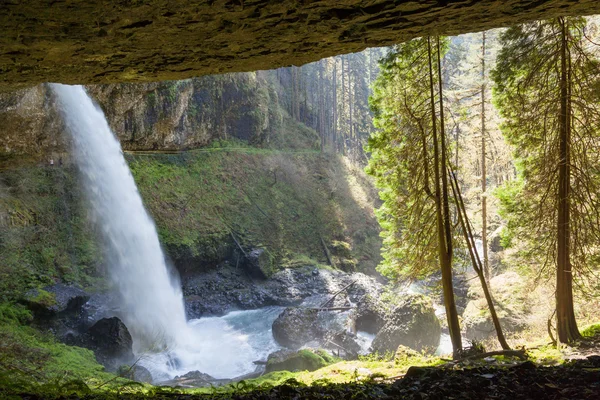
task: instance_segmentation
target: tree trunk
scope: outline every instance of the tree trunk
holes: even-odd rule
[[[557,245],[557,270],[556,303],[558,340],[563,343],[568,343],[581,338],[576,322],[573,303],[572,282],[573,278],[570,260],[570,134],[571,115],[569,89],[571,83],[569,79],[568,62],[569,53],[568,46],[568,30],[567,21],[563,18],[559,18],[558,21],[561,27],[561,51],[560,55],[561,63],[560,90],[561,95],[560,104],[559,139],[559,150],[560,154],[559,161]]]
[[[333,70],[333,128],[333,138],[334,148],[335,152],[339,152],[337,133],[338,108],[337,97],[337,61],[334,57],[333,62],[334,65]]]
[[[341,120],[343,123],[344,119],[346,98],[345,89],[345,55],[341,55],[341,92],[342,96],[341,107]],[[346,130],[342,124],[340,131],[340,146],[341,154],[344,155],[346,154],[346,145],[345,141],[346,137]]]
[[[318,109],[319,120],[318,124],[319,126],[319,132],[321,140],[320,148],[321,152],[324,152],[325,146],[325,137],[324,114],[324,101],[323,78],[323,66],[321,61],[318,65],[319,70],[318,85],[318,103],[319,111]]]
[[[486,48],[486,33],[482,32],[481,76],[482,81],[481,88],[481,169],[481,184],[482,192],[481,196],[482,218],[482,237],[483,259],[483,269],[487,282],[490,278],[490,274],[488,254],[487,231],[487,206],[486,183],[487,178],[486,165],[486,136],[485,113],[485,92],[486,88],[485,71],[486,66],[485,62]]]
[[[504,336],[499,319],[496,312],[492,296],[489,290],[481,261],[477,252],[475,243],[472,232],[471,227],[466,211],[456,175],[449,171],[447,172],[453,177],[453,185],[452,187],[458,208],[458,218],[466,241],[473,267],[479,278],[490,313],[497,335],[498,340],[501,346],[505,350],[511,349]]]
[[[447,186],[440,188],[440,183],[447,182],[444,163],[445,159],[445,152],[443,147],[446,140],[438,141],[436,114],[433,71],[433,61],[431,47],[431,38],[428,39],[429,74],[430,76],[430,93],[432,124],[432,131],[434,146],[434,173],[436,218],[438,239],[438,248],[440,267],[442,275],[442,283],[444,302],[449,330],[453,348],[454,358],[458,357],[462,347],[462,341],[453,290],[451,256],[451,244],[447,240],[447,228],[450,229],[445,223],[448,217],[444,215],[444,210],[447,205]],[[440,143],[442,147],[441,156],[442,160],[440,160]],[[438,54],[438,69],[439,67],[439,52]],[[445,202],[442,200],[445,192]],[[442,94],[440,91],[440,99]]]

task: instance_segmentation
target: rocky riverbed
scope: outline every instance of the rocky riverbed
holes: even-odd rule
[[[37,313],[36,323],[50,330],[63,342],[93,349],[98,361],[111,371],[116,371],[123,365],[138,364],[129,374],[135,379],[149,381],[149,373],[155,382],[182,385],[199,386],[224,383],[236,379],[258,376],[268,368],[289,368],[294,365],[322,366],[324,354],[330,354],[351,359],[370,350],[371,342],[379,353],[394,352],[399,345],[423,349],[435,349],[439,342],[441,328],[430,299],[420,294],[403,293],[394,304],[380,300],[384,292],[383,282],[361,273],[349,273],[310,266],[282,270],[267,278],[260,278],[228,263],[222,263],[216,269],[182,277],[182,284],[189,325],[197,341],[203,342],[202,360],[190,362],[180,354],[156,353],[145,355],[140,362],[132,352],[132,341],[127,329],[119,319],[118,299],[110,294],[89,295],[79,289],[59,284],[29,294],[24,301]],[[297,351],[305,348],[324,349],[315,356]]]

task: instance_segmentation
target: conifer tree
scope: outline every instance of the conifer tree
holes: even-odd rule
[[[513,183],[500,194],[505,214],[508,218],[508,236],[517,237],[523,242],[523,259],[533,264],[540,263],[544,271],[554,270],[556,278],[556,306],[558,339],[565,344],[580,338],[575,317],[573,298],[573,282],[598,262],[600,254],[597,244],[600,237],[600,221],[599,210],[600,177],[598,173],[600,136],[599,132],[600,110],[597,87],[600,77],[599,63],[590,49],[584,33],[586,22],[584,18],[558,18],[553,20],[534,22],[508,29],[501,37],[502,46],[493,75],[496,101],[504,118],[503,132],[514,147],[521,178]]]
[[[440,39],[421,38],[396,46],[380,64],[381,72],[375,83],[371,103],[375,116],[374,122],[378,130],[370,139],[369,149],[372,153],[367,171],[375,176],[384,203],[378,212],[384,235],[384,261],[380,269],[386,275],[416,278],[428,275],[441,269],[445,308],[454,351],[456,356],[462,347],[458,318],[452,284],[453,239],[450,218],[448,177],[446,173],[447,149],[443,117],[443,102],[440,65],[446,43],[440,44]]]

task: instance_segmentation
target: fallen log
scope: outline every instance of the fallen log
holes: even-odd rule
[[[325,302],[321,304],[319,308],[324,308],[335,299],[338,295],[346,290],[352,286],[357,282],[355,281],[354,281],[349,284],[335,293],[333,295],[330,299]]]

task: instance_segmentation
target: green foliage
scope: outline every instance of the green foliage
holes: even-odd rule
[[[493,73],[495,102],[503,117],[502,132],[515,150],[519,178],[496,191],[501,203],[500,214],[508,221],[503,235],[503,245],[519,244],[519,260],[533,270],[548,273],[556,270],[557,228],[559,196],[558,175],[560,159],[561,67],[562,26],[559,19],[528,23],[508,29],[501,37],[502,48],[498,56],[497,65]],[[599,264],[600,256],[597,239],[600,232],[597,212],[600,202],[596,193],[600,192],[600,175],[596,172],[600,161],[599,137],[600,106],[593,86],[600,78],[600,70],[594,66],[599,62],[583,34],[587,21],[582,18],[565,18],[567,34],[568,76],[568,106],[572,116],[568,121],[570,140],[570,189],[569,200],[570,222],[570,257],[575,279]]]
[[[55,394],[55,395],[74,392],[81,393],[89,392],[91,387],[97,386],[102,382],[115,378],[114,375],[104,372],[104,368],[96,362],[94,355],[90,350],[69,346],[58,342],[49,334],[43,334],[31,327],[24,325],[30,320],[31,315],[23,306],[6,303],[1,303],[0,309],[0,397],[5,392]],[[124,380],[119,380],[117,384],[122,384]]]
[[[377,262],[378,243],[363,241],[363,236],[377,236],[377,227],[367,222],[371,219],[368,207],[356,201],[354,190],[369,191],[368,186],[350,184],[349,177],[361,172],[351,170],[337,158],[327,158],[316,152],[282,152],[243,146],[239,143],[221,141],[208,148],[177,155],[130,156],[130,167],[145,203],[156,222],[160,238],[171,257],[177,260],[194,259],[200,263],[213,264],[226,258],[237,246],[231,237],[232,233],[245,248],[262,247],[269,252],[276,267],[283,265],[317,265],[326,263],[320,238],[338,240],[352,244],[354,258],[363,257],[358,267],[363,270],[373,269]]]
[[[380,74],[375,82],[370,102],[374,115],[374,124],[377,130],[370,138],[368,149],[372,154],[366,171],[375,177],[383,204],[376,212],[382,229],[384,260],[379,267],[381,273],[391,278],[417,278],[425,276],[438,269],[437,244],[435,217],[435,204],[430,194],[434,191],[433,148],[430,85],[430,75],[427,38],[420,38],[395,46],[385,59],[380,62]],[[435,86],[437,83],[437,71],[433,70]],[[443,52],[447,46],[447,41],[443,40]]]

